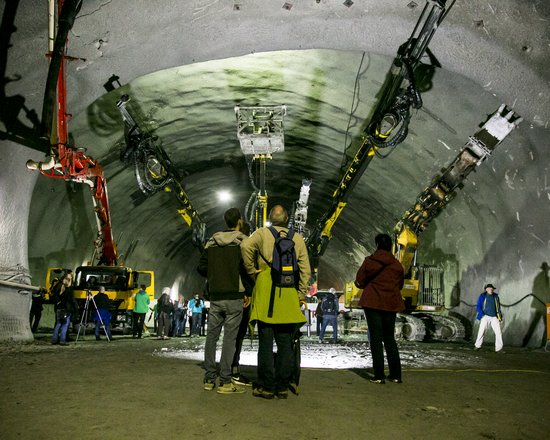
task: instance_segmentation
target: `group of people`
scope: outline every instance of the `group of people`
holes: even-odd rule
[[[206,317],[208,313],[205,302],[196,292],[189,301],[186,301],[183,294],[179,294],[177,301],[172,301],[170,295],[170,288],[165,287],[153,310],[155,322],[155,329],[158,339],[169,339],[170,336],[181,337],[185,336],[185,331],[187,319],[189,318],[189,333],[190,337],[205,336],[205,329]]]
[[[248,227],[237,208],[230,208],[223,216],[228,229],[216,233],[209,239],[201,256],[197,269],[200,274],[206,277],[210,305],[204,353],[204,389],[210,391],[216,388],[219,394],[245,393],[243,386],[253,385],[252,395],[267,399],[286,399],[289,390],[297,393],[299,374],[299,329],[307,320],[302,312],[311,275],[307,249],[303,237],[288,230],[288,214],[282,206],[276,205],[270,210],[269,219],[271,226],[259,228],[250,236]],[[404,282],[403,267],[393,254],[391,237],[385,233],[375,236],[376,251],[365,258],[356,275],[355,285],[363,290],[359,304],[363,308],[367,320],[374,375],[369,381],[379,384],[402,382],[401,362],[395,338],[396,314],[406,309],[401,293]],[[174,303],[170,299],[170,288],[164,288],[157,304],[158,325],[157,336],[164,340],[171,334],[178,336],[184,335],[186,316],[191,317],[191,334],[200,335],[203,321],[204,301],[196,293],[187,303],[182,294]],[[502,317],[499,298],[492,284],[487,284],[477,303],[477,317],[481,322],[474,348],[481,348],[486,330],[491,327],[495,334],[495,351],[500,352],[503,346],[500,325]],[[56,323],[51,343],[66,344],[67,332],[72,316],[77,311],[71,290],[71,279],[67,276],[60,285],[56,305]],[[278,284],[273,274],[281,268],[273,266],[275,255],[274,245],[281,236],[292,242],[297,275],[292,285]],[[248,329],[258,331],[257,380],[254,384],[240,373],[239,360],[243,341]],[[318,335],[322,342],[327,325],[333,326],[333,342],[337,341],[338,301],[332,289],[316,311],[323,319]],[[97,309],[96,338],[100,340],[100,330],[104,329],[107,337],[111,340],[109,302],[103,286],[95,297]],[[143,285],[135,297],[133,336],[141,339],[146,314],[149,310],[150,300]],[[219,369],[216,363],[216,346],[223,329],[223,340]],[[385,350],[389,373],[385,376],[384,363]]]
[[[207,278],[210,303],[209,324],[204,353],[204,389],[209,391],[214,389],[218,380],[217,392],[221,394],[243,393],[242,384],[251,385],[239,372],[238,360],[247,325],[252,329],[257,326],[259,346],[258,350],[257,381],[253,385],[252,395],[266,399],[287,398],[289,389],[297,391],[297,360],[295,356],[296,341],[299,329],[306,321],[300,305],[304,303],[310,277],[310,266],[305,241],[300,235],[290,233],[288,227],[288,214],[282,206],[276,205],[271,210],[269,216],[271,227],[260,228],[249,236],[242,231],[247,229],[238,208],[231,208],[225,212],[224,217],[227,229],[216,233],[208,240],[198,266],[198,272]],[[276,285],[271,275],[275,241],[281,235],[292,239],[298,276],[293,286]],[[216,345],[223,328],[222,351],[218,369],[216,365]],[[275,357],[274,344],[277,348]]]

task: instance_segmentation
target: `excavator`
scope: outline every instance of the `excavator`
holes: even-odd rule
[[[395,225],[394,255],[402,264],[406,277],[401,293],[406,305],[405,313],[400,314],[402,336],[408,340],[421,341],[425,338],[435,340],[456,341],[465,338],[465,330],[461,320],[446,314],[443,286],[443,272],[440,267],[418,266],[417,255],[420,235],[456,196],[470,173],[483,163],[495,149],[521,122],[522,118],[503,104],[499,108],[468,141],[448,167],[433,179],[430,185],[422,191],[415,202]],[[345,307],[356,308],[362,291],[354,286],[354,282],[345,284]]]
[[[41,138],[49,145],[49,160],[43,162],[27,161],[27,169],[39,171],[44,176],[69,182],[88,185],[91,191],[98,230],[90,265],[78,267],[74,270],[66,268],[51,268],[47,271],[45,302],[51,302],[56,289],[65,277],[70,276],[73,282],[74,296],[82,310],[89,295],[96,293],[101,285],[106,288],[106,292],[115,307],[113,326],[127,327],[129,311],[133,310],[134,304],[133,298],[140,285],[146,285],[146,291],[152,301],[154,297],[154,275],[153,271],[135,270],[123,265],[119,257],[113,236],[107,190],[107,184],[103,169],[99,162],[86,154],[84,149],[69,146],[67,101],[66,78],[67,61],[76,60],[66,54],[68,35],[81,5],[81,1],[67,0],[58,0],[57,5],[57,32],[55,32],[55,2],[50,2],[49,19],[49,48],[48,56],[50,60],[42,116]]]

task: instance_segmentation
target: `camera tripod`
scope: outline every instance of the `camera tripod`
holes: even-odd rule
[[[92,303],[96,313],[97,317],[99,320],[104,333],[106,337],[110,343],[111,339],[108,334],[104,323],[102,319],[94,299],[90,291],[91,290],[87,290],[87,295],[85,305],[83,311],[82,317],[80,323],[75,342],[78,342],[80,332],[84,327],[83,333],[83,337],[85,334],[86,328],[88,321],[88,317],[89,307],[90,303]]]

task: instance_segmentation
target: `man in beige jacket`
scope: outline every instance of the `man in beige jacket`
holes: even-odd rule
[[[251,326],[257,323],[259,338],[258,363],[258,381],[252,395],[269,399],[275,397],[286,398],[294,370],[295,362],[293,348],[293,339],[295,332],[307,321],[300,307],[300,302],[304,301],[308,286],[311,272],[306,245],[302,236],[294,233],[293,240],[300,277],[298,287],[276,287],[274,296],[272,299],[271,263],[275,241],[273,234],[269,228],[265,227],[257,230],[240,244],[245,270],[256,280],[252,298],[250,320]],[[288,214],[282,206],[276,205],[270,211],[269,220],[277,233],[288,234]],[[275,363],[273,352],[273,340],[277,343],[277,358]]]

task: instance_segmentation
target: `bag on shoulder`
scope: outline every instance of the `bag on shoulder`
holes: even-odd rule
[[[328,315],[332,315],[336,314],[336,305],[334,299],[335,298],[325,298],[322,303],[322,307],[323,313]]]
[[[293,238],[294,234],[294,230],[285,231],[285,235],[281,235],[283,231],[279,232],[271,225],[269,228],[275,239],[272,258],[271,269],[271,276],[273,285],[280,287],[293,287],[298,288],[299,282],[299,270]]]

